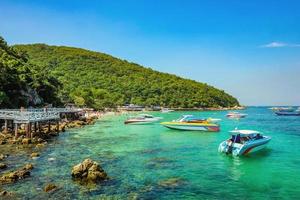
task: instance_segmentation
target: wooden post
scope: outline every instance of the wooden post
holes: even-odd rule
[[[52,122],[48,121],[48,131],[50,134],[51,130],[51,123]]]
[[[29,137],[32,138],[33,134],[32,136],[32,124],[33,123],[29,122],[28,127],[29,131],[28,129],[29,133]]]
[[[30,123],[30,137],[32,140],[33,136],[33,132],[32,123]]]
[[[35,122],[37,123],[37,127],[39,134],[41,131],[41,127],[39,122]]]
[[[19,137],[18,136],[18,125],[19,124],[15,123],[15,138]]]
[[[14,125],[13,120],[10,120],[10,128],[13,133],[14,127]]]
[[[57,122],[57,132],[59,132],[59,119]]]
[[[34,122],[34,131],[36,134],[37,130],[37,122]]]
[[[4,133],[7,133],[8,131],[8,121],[9,120],[5,119],[5,124]]]
[[[25,124],[25,129],[26,137],[29,138],[29,123]]]

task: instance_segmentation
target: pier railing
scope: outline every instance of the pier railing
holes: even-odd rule
[[[43,121],[51,120],[55,120],[60,118],[60,113],[73,113],[82,111],[81,109],[73,108],[43,108],[41,109],[4,109],[0,110],[0,119],[9,120],[13,120],[15,124],[16,123],[25,123]]]
[[[0,109],[0,113],[1,111],[10,112],[21,112],[25,111],[30,112],[53,112],[66,113],[79,112],[83,110],[79,108],[27,108],[25,109]]]
[[[16,114],[15,119],[14,118],[15,123],[23,123],[36,122],[40,121],[55,120],[60,118],[60,116],[58,112],[18,112],[20,113]]]

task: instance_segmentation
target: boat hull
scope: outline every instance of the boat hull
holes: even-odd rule
[[[126,121],[125,120],[124,124],[131,125],[138,125],[151,124],[157,121],[128,121],[130,122]]]
[[[245,155],[256,152],[265,148],[272,138],[264,136],[264,138],[259,140],[248,142],[246,144],[242,144],[234,143],[233,145],[229,146],[227,141],[223,141],[219,146],[219,152],[225,153],[228,154],[228,153],[233,155],[236,156],[240,156]],[[232,148],[231,150],[229,149]]]
[[[133,120],[135,119],[131,120],[127,120],[123,123],[128,125],[130,124],[132,125],[136,125],[151,124],[157,122],[162,119],[158,117],[157,118],[142,120]]]
[[[237,119],[244,118],[248,115],[227,115],[228,118],[232,118]]]
[[[192,131],[196,131],[213,132],[218,132],[220,130],[219,126],[215,125],[198,124],[194,123],[196,124],[189,123],[191,124],[185,123],[181,123],[183,124],[177,123],[160,123],[164,126],[168,128],[177,130]]]
[[[300,116],[300,112],[293,112],[295,113],[291,112],[275,112],[276,115],[283,116]]]

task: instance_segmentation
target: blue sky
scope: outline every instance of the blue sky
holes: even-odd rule
[[[94,0],[86,1],[71,0],[67,1],[59,0],[38,0],[32,1],[0,0],[0,33],[10,44],[23,43],[44,43],[58,45],[66,45],[80,47],[107,53],[161,71],[175,74],[184,77],[207,83],[216,87],[223,89],[239,99],[243,105],[300,105],[300,1],[279,0],[275,1],[261,0],[242,1],[238,0],[202,0],[168,1],[150,0],[98,1]]]

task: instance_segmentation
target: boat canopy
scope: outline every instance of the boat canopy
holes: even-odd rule
[[[230,131],[230,133],[238,134],[245,135],[251,135],[260,134],[260,132],[253,130],[232,130],[234,131]]]

